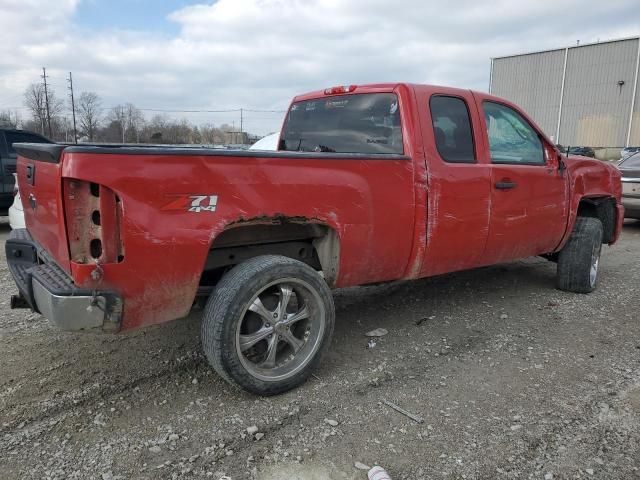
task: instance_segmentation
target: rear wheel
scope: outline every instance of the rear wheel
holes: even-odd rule
[[[314,270],[304,263],[283,256],[259,256],[236,266],[222,278],[207,303],[202,324],[202,338],[204,350],[211,365],[224,379],[253,393],[264,395],[273,395],[292,389],[304,382],[318,365],[322,355],[329,345],[333,329],[335,313],[331,293],[324,279]]]
[[[558,253],[557,284],[558,289],[579,293],[591,293],[597,286],[603,235],[603,227],[600,219],[589,217],[577,217],[572,234],[564,248]]]

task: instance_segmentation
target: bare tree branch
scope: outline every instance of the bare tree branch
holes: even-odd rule
[[[45,134],[46,117],[45,94],[43,85],[38,83],[32,83],[26,90],[24,94],[24,105],[28,108],[33,120],[38,125],[41,134]]]
[[[101,101],[98,95],[94,92],[82,92],[78,100],[78,111],[80,128],[81,134],[87,137],[89,141],[94,141],[101,121]]]

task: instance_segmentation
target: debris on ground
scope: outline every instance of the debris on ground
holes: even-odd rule
[[[435,315],[434,315],[427,317],[423,317],[419,319],[414,322],[416,326],[420,326],[423,323],[432,320],[436,318]]]
[[[422,423],[425,421],[420,416],[413,414],[402,408],[387,400],[383,400],[383,403],[391,408],[404,415],[418,423]]]
[[[380,466],[375,466],[369,470],[368,473],[368,479],[371,480],[391,480],[391,478],[384,468]]]
[[[377,328],[375,329],[370,331],[365,334],[368,337],[382,337],[388,334],[388,330],[383,328]]]

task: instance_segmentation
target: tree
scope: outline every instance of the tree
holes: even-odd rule
[[[101,101],[99,96],[94,92],[82,92],[78,100],[78,110],[80,129],[81,134],[87,137],[89,141],[94,141],[101,119]]]
[[[139,143],[140,139],[140,133],[144,125],[144,116],[142,112],[138,109],[131,103],[126,103],[124,106],[125,111],[126,127],[126,131],[130,142],[134,142]]]
[[[139,142],[141,131],[144,125],[144,117],[141,111],[135,107],[132,103],[127,103],[118,105],[117,105],[111,109],[107,118],[110,122],[110,128],[117,127],[121,135],[121,139],[122,143],[131,142],[129,143]]]
[[[126,119],[126,111],[124,105],[115,105],[110,111],[107,118],[110,122],[110,128],[117,128],[121,135],[121,139],[122,143],[125,143]]]
[[[20,117],[17,111],[4,110],[0,112],[0,127],[17,128],[21,122]]]
[[[24,103],[30,112],[33,120],[39,127],[40,133],[44,135],[45,133],[46,117],[45,94],[43,85],[32,83],[26,90],[24,95],[25,97]]]
[[[53,133],[54,127],[57,124],[56,119],[64,109],[64,103],[60,100],[56,98],[55,93],[52,89],[48,90],[47,98],[45,98],[45,92],[43,84],[32,84],[25,90],[25,105],[30,111],[33,121],[39,125],[40,132],[44,135],[46,127],[51,127],[50,129]],[[48,102],[48,108],[49,112],[47,118],[47,100]],[[51,120],[51,124],[48,123],[48,116]],[[60,132],[57,132],[55,136]]]

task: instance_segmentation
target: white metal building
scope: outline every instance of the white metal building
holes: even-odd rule
[[[568,146],[612,147],[640,146],[640,90],[638,86],[640,59],[640,37],[580,45],[558,49],[493,58],[491,62],[490,92],[514,102],[523,108],[555,142]]]

